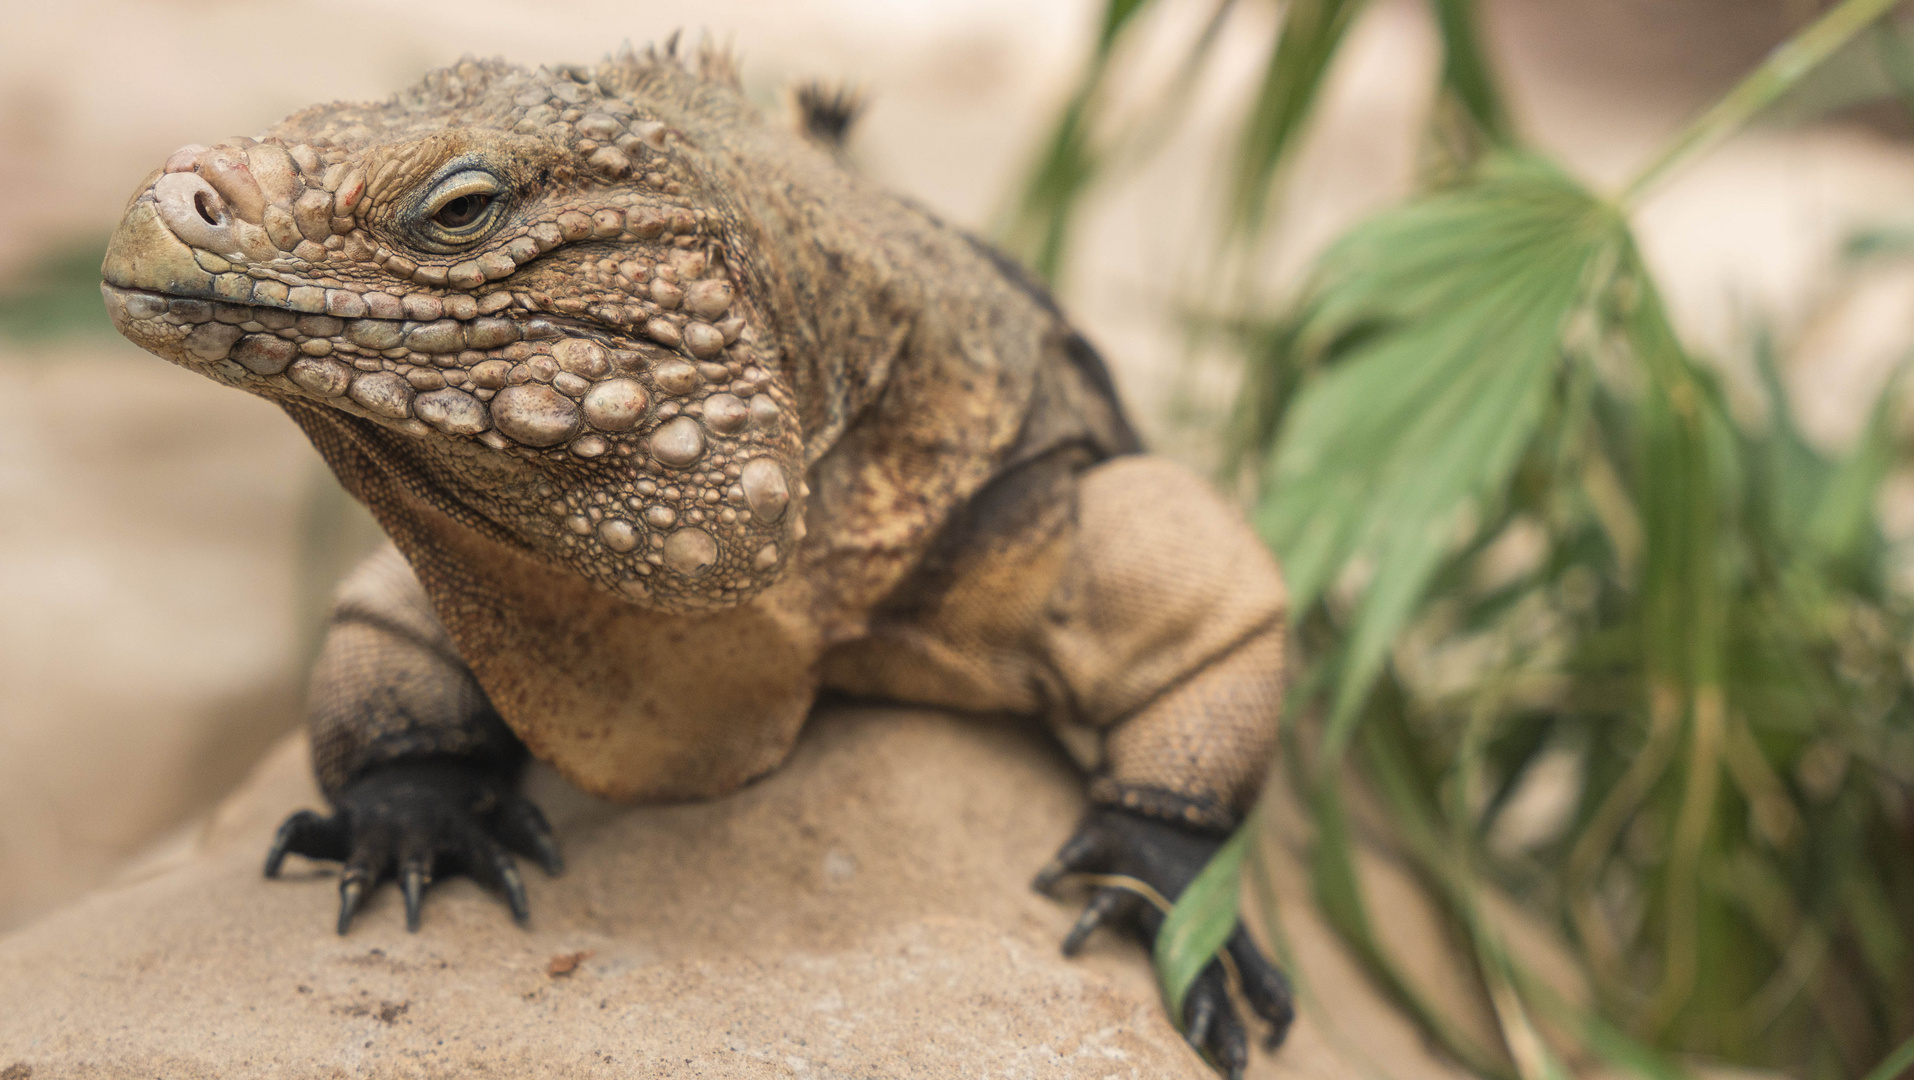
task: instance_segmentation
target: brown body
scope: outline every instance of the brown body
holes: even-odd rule
[[[844,169],[830,147],[766,122],[741,100],[723,59],[706,56],[699,72],[655,55],[559,74],[467,61],[386,104],[308,109],[261,138],[185,149],[137,193],[103,267],[110,310],[124,333],[158,354],[281,403],[390,534],[405,562],[381,554],[347,583],[313,687],[316,766],[329,793],[381,762],[430,753],[477,752],[501,735],[489,714],[585,790],[650,802],[718,796],[779,764],[821,689],[1045,717],[1094,770],[1092,797],[1211,827],[1228,827],[1254,797],[1275,731],[1281,682],[1282,590],[1274,566],[1241,521],[1192,475],[1140,455],[1099,361],[1042,294],[984,246]],[[473,243],[446,242],[426,200],[463,162],[487,169],[501,216]]]
[[[316,771],[335,812],[294,814],[266,857],[270,876],[289,852],[340,861],[340,933],[371,888],[397,878],[413,930],[434,873],[465,871],[501,890],[520,920],[530,909],[508,848],[560,869],[556,839],[514,782],[527,750],[591,793],[638,802],[715,798],[779,765],[824,690],[1045,719],[1089,771],[1090,810],[1037,885],[1088,872],[1101,884],[1063,946],[1071,952],[1103,921],[1124,921],[1150,942],[1162,924],[1154,903],[1180,895],[1254,800],[1275,738],[1282,684],[1284,590],[1273,562],[1239,516],[1185,470],[1141,453],[1100,360],[1038,287],[998,253],[847,171],[828,137],[845,119],[814,100],[804,135],[767,123],[741,98],[727,58],[706,53],[691,71],[669,50],[556,72],[467,60],[385,103],[307,109],[263,136],[181,148],[137,190],[105,256],[103,295],[119,330],[159,356],[281,404],[393,540],[343,584],[313,677],[310,719]],[[1186,1035],[1234,1077],[1247,1063],[1247,1044],[1218,963],[1208,964],[1183,1000]],[[1293,1015],[1287,981],[1238,927],[1227,944],[1245,998],[1279,1038]]]

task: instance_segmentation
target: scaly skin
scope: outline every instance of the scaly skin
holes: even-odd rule
[[[767,123],[740,97],[729,58],[707,52],[688,66],[670,49],[557,72],[466,60],[385,103],[319,105],[258,137],[183,148],[139,186],[105,255],[103,294],[118,329],[154,354],[283,406],[393,539],[342,586],[312,686],[314,764],[334,811],[289,819],[267,862],[272,874],[289,851],[342,861],[340,931],[380,880],[398,879],[414,926],[432,873],[472,872],[525,908],[508,847],[557,870],[558,852],[541,815],[514,792],[528,750],[590,792],[638,802],[716,797],[778,765],[821,689],[1044,718],[1087,766],[1092,811],[1039,886],[1079,873],[1128,876],[1173,899],[1254,801],[1272,745],[1281,690],[1283,591],[1275,566],[1237,515],[1182,469],[1141,454],[1100,361],[1044,293],[1007,259],[847,171],[834,144],[851,112],[845,98],[809,93],[803,134]],[[1191,1040],[1231,1073],[1244,1063],[1244,1033],[1213,964],[1185,1009]],[[1250,1005],[1283,1031],[1289,1004],[1282,977],[1241,934],[1231,948]],[[1105,889],[1084,913],[1070,947],[1107,918],[1151,939],[1159,916]]]

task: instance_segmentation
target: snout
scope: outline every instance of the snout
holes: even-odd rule
[[[172,295],[245,300],[236,294],[245,276],[227,282],[223,292],[215,279],[250,264],[272,261],[304,239],[295,222],[293,208],[307,188],[294,161],[282,148],[237,139],[215,146],[188,145],[173,153],[158,174],[149,177],[135,194],[108,247],[102,267],[102,279],[118,288],[146,289]]]

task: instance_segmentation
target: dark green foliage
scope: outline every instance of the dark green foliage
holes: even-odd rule
[[[1755,355],[1757,410],[1734,410],[1721,380],[1685,349],[1628,229],[1628,205],[1656,179],[1746,123],[1888,11],[1891,0],[1846,0],[1800,34],[1679,137],[1615,200],[1593,195],[1546,160],[1518,149],[1469,0],[1430,0],[1445,49],[1424,193],[1352,229],[1324,255],[1299,294],[1222,317],[1246,361],[1235,451],[1257,478],[1256,523],[1285,562],[1304,663],[1285,740],[1287,775],[1315,812],[1314,886],[1323,912],[1387,991],[1466,1067],[1488,1076],[1568,1076],[1598,1065],[1632,1076],[1679,1077],[1687,1053],[1817,1077],[1895,1076],[1914,1048],[1914,604],[1895,581],[1903,558],[1881,533],[1875,504],[1898,459],[1891,394],[1882,395],[1856,448],[1831,457],[1801,435],[1767,344]],[[1225,254],[1273,228],[1283,169],[1361,0],[1291,0],[1226,174]],[[1450,919],[1502,1038],[1484,1047],[1437,1001],[1425,1000],[1377,934],[1353,854],[1357,824],[1387,837]],[[1593,1007],[1577,1006],[1528,971],[1484,906],[1491,893],[1511,898],[1570,945]],[[1136,4],[1113,4],[1091,73],[1052,145],[1095,112],[1091,82],[1108,77]],[[1158,950],[1168,993],[1213,952],[1212,934],[1181,936]],[[1100,171],[1082,157],[1067,192],[1043,172],[1031,188],[1055,194],[1031,220],[1062,222]],[[1221,888],[1188,894],[1171,921],[1226,928],[1235,897]],[[1852,259],[1904,259],[1914,243],[1887,230],[1856,239]],[[1517,806],[1549,787],[1563,795],[1553,823]],[[1060,266],[1066,233],[1057,225],[1044,266]],[[1903,66],[1898,38],[1882,45],[1884,66]]]

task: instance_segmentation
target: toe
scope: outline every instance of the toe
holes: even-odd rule
[[[1253,1010],[1271,1026],[1265,1045],[1273,1051],[1283,1042],[1294,1019],[1294,999],[1292,985],[1284,972],[1268,959],[1240,924],[1233,933],[1227,947],[1241,977],[1244,995]]]
[[[316,859],[343,860],[346,852],[346,830],[339,816],[326,817],[309,810],[302,810],[287,818],[275,836],[264,865],[264,876],[276,877],[280,872],[285,856],[290,853]]]
[[[506,847],[516,853],[535,860],[548,875],[557,875],[563,871],[563,859],[547,819],[537,805],[522,797],[514,795],[501,809],[498,820],[498,834]]]
[[[1127,890],[1109,887],[1096,890],[1061,946],[1064,956],[1074,956],[1098,927],[1127,916],[1134,908],[1138,901],[1136,896]]]
[[[1031,885],[1040,893],[1049,893],[1062,878],[1069,874],[1089,869],[1099,854],[1100,839],[1091,829],[1083,829],[1071,838],[1050,862],[1041,869]]]

